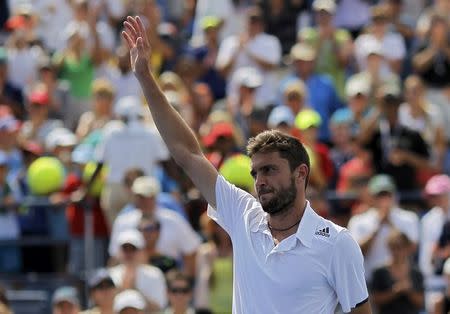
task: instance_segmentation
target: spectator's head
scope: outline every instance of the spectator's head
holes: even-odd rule
[[[330,25],[333,21],[333,15],[335,14],[336,8],[336,4],[334,0],[314,0],[312,6],[314,10],[316,18],[316,21],[319,26],[324,25]]]
[[[252,37],[264,31],[264,15],[262,11],[259,7],[255,6],[253,6],[248,9],[247,16],[247,21],[248,33],[250,37]]]
[[[383,63],[385,59],[384,57],[384,53],[382,47],[380,43],[374,40],[373,41],[369,41],[366,45],[365,50],[365,55],[366,59],[367,69],[370,73],[378,74],[379,73]]]
[[[138,229],[142,234],[145,240],[146,248],[155,249],[158,240],[160,235],[161,225],[159,221],[153,216],[142,216]]]
[[[66,286],[57,289],[54,293],[52,298],[53,314],[78,314],[80,310],[80,303],[77,290],[73,287]]]
[[[260,87],[263,83],[263,79],[260,73],[255,68],[251,67],[242,67],[237,70],[233,75],[230,82],[230,85],[235,86],[237,90],[237,95],[238,101],[243,102],[249,99],[249,97],[252,101],[255,94],[256,89]]]
[[[445,17],[440,14],[436,14],[431,17],[431,21],[429,30],[427,38],[428,38],[430,42],[436,45],[448,44],[449,40],[448,38],[449,34],[448,27],[448,22],[447,17]]]
[[[115,106],[115,115],[119,118],[125,123],[127,124],[138,121],[142,120],[144,117],[144,108],[141,99],[135,96],[125,96],[118,99],[118,100]]]
[[[297,76],[304,80],[308,79],[314,72],[315,66],[316,56],[316,52],[314,48],[309,45],[305,43],[297,43],[291,48],[289,58],[293,65],[296,72]]]
[[[352,135],[351,124],[353,120],[353,113],[347,108],[341,108],[334,112],[331,117],[329,126],[330,126],[331,135],[333,143],[337,146],[350,143],[352,139]]]
[[[228,122],[218,122],[212,124],[206,134],[202,139],[204,145],[207,149],[220,152],[224,156],[228,154],[233,151],[236,146],[234,136],[234,128],[232,124]]]
[[[299,140],[291,136],[275,130],[269,130],[261,133],[249,140],[247,147],[248,156],[252,159],[252,168],[251,173],[255,180],[255,187],[258,198],[264,210],[268,213],[274,215],[281,213],[290,208],[299,198],[303,198],[308,182],[310,167],[310,163],[308,154],[305,148]]]
[[[284,103],[291,109],[292,113],[297,114],[300,110],[304,108],[307,96],[307,92],[305,84],[302,80],[295,80],[288,83],[283,91],[284,99]]]
[[[135,180],[140,177],[145,176],[145,171],[140,168],[129,168],[125,173],[123,179],[123,185],[131,197],[132,193],[132,186]]]
[[[411,256],[412,250],[412,243],[406,235],[397,229],[393,229],[390,233],[387,239],[387,245],[391,254],[392,260],[393,263],[400,262],[407,262]]]
[[[160,183],[153,177],[146,176],[142,176],[134,180],[132,187],[132,191],[134,198],[136,207],[141,210],[144,216],[152,216],[156,209],[156,201],[157,197],[161,190]]]
[[[122,264],[129,265],[139,265],[142,261],[142,254],[145,247],[145,241],[143,235],[136,229],[132,229],[121,232],[118,236],[118,243],[120,247],[119,259]]]
[[[345,88],[346,95],[348,99],[348,106],[351,111],[355,117],[361,118],[367,109],[369,96],[370,92],[370,84],[366,81],[360,78],[356,77],[351,77],[347,82]]]
[[[191,301],[193,296],[193,286],[192,281],[189,276],[177,270],[173,270],[167,273],[166,277],[168,292],[168,298],[171,306],[175,313],[185,313],[189,307]]]
[[[386,211],[391,209],[394,206],[395,202],[396,187],[394,182],[390,176],[384,174],[380,174],[375,176],[369,181],[368,186],[368,190],[373,199],[374,205],[377,209]]]
[[[196,83],[193,87],[192,94],[193,92],[193,102],[195,113],[203,116],[208,115],[212,108],[214,104],[214,97],[211,89],[208,84],[204,83]]]
[[[115,93],[114,87],[112,85],[108,80],[104,79],[95,79],[92,85],[92,91],[94,99],[93,108],[94,113],[98,116],[109,116],[112,114],[112,110]]]
[[[88,283],[89,284],[90,296],[92,300],[95,305],[102,309],[106,308],[110,308],[112,309],[115,296],[117,292],[116,287],[114,282],[109,274],[108,270],[102,268],[102,269],[97,270],[89,280]]]
[[[52,63],[51,59],[47,56],[42,56],[38,61],[39,78],[45,85],[54,84],[57,78],[57,75],[56,70]]]
[[[373,7],[371,16],[372,20],[372,29],[374,33],[379,34],[384,34],[388,29],[388,25],[390,17],[389,8],[390,7],[386,4],[380,4]]]
[[[432,206],[437,206],[442,208],[445,210],[450,208],[450,179],[448,175],[444,174],[438,174],[440,175],[435,175],[428,180],[425,186],[424,190],[425,194],[428,198]]]
[[[68,129],[64,128],[56,128],[47,135],[45,139],[45,145],[46,151],[61,160],[65,165],[69,165],[72,160],[72,152],[77,144],[78,142],[76,135]]]
[[[289,107],[285,106],[277,106],[270,112],[267,123],[270,129],[275,129],[287,134],[290,134],[292,128],[294,124],[295,117],[292,111]]]
[[[217,42],[219,38],[218,37],[220,29],[223,23],[223,20],[216,16],[204,16],[200,22],[201,27],[204,33],[206,40],[206,42],[210,42],[215,43]]]
[[[403,6],[403,0],[388,0],[387,3],[389,9],[389,13],[391,17],[398,17],[401,15]]]
[[[27,106],[29,114],[31,120],[36,119],[40,120],[44,120],[48,119],[50,99],[47,88],[43,84],[39,84],[33,88],[28,98],[28,106]]]
[[[411,75],[406,78],[404,85],[405,89],[405,98],[408,103],[412,106],[422,106],[425,104],[423,103],[425,92],[425,86],[422,80],[419,76],[415,75]],[[427,109],[423,107],[419,109],[425,110]]]
[[[85,49],[89,31],[88,27],[86,25],[77,23],[72,23],[66,28],[65,33],[66,42],[67,42],[66,46],[69,51],[81,53]]]
[[[135,290],[125,290],[116,295],[114,302],[114,314],[144,314],[146,309],[146,301],[142,294]]]
[[[387,119],[392,126],[397,124],[398,120],[398,111],[399,107],[402,102],[402,94],[399,86],[395,84],[384,84],[378,88],[376,95],[382,115]]]
[[[301,131],[302,139],[310,145],[316,143],[318,140],[318,134],[319,128],[322,124],[322,120],[319,114],[315,110],[311,109],[304,109],[297,114],[295,120],[295,127]]]

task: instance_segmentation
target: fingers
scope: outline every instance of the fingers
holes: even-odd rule
[[[136,38],[142,36],[142,32],[140,30],[139,25],[136,19],[138,17],[134,18],[130,16],[128,17],[127,18],[127,22],[132,26],[134,30],[137,34]]]
[[[138,28],[142,37],[143,37],[144,43],[147,43],[148,45],[148,41],[145,27],[142,20],[138,15],[136,18],[138,26]]]
[[[128,35],[129,35],[133,42],[134,42],[138,39],[136,38],[139,37],[137,32],[133,25],[126,21],[125,20],[124,25],[125,27],[127,31],[126,31]]]
[[[131,38],[127,32],[123,31],[122,34],[122,35],[126,41],[129,48],[131,49],[134,45],[134,44]]]

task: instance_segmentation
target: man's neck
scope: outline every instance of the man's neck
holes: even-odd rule
[[[274,238],[279,242],[293,234],[296,233],[297,230],[306,208],[306,200],[304,199],[298,202],[299,204],[278,215],[269,215],[268,222],[269,227]]]

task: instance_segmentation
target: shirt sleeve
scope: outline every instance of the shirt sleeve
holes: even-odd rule
[[[208,216],[216,222],[232,237],[235,227],[244,223],[244,215],[249,209],[254,208],[257,203],[255,198],[248,193],[238,188],[227,181],[221,176],[219,175],[217,179],[215,188],[216,194],[216,209],[208,205]]]
[[[237,38],[233,37],[226,38],[220,45],[216,61],[216,67],[221,68],[228,64],[232,58],[238,48],[238,43]]]
[[[329,277],[330,279],[330,283],[334,289],[344,312],[350,312],[355,306],[368,298],[368,292],[364,273],[363,256],[359,246],[348,231],[343,231],[338,234],[338,238],[335,245],[330,269],[331,273]]]

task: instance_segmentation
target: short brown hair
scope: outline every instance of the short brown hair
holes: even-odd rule
[[[257,153],[266,153],[279,152],[280,156],[288,161],[291,171],[292,171],[302,164],[305,164],[310,170],[310,161],[308,153],[302,143],[296,138],[277,130],[267,130],[250,139],[247,146],[247,154],[251,157]],[[307,185],[309,176],[309,172],[305,182],[305,188]]]

